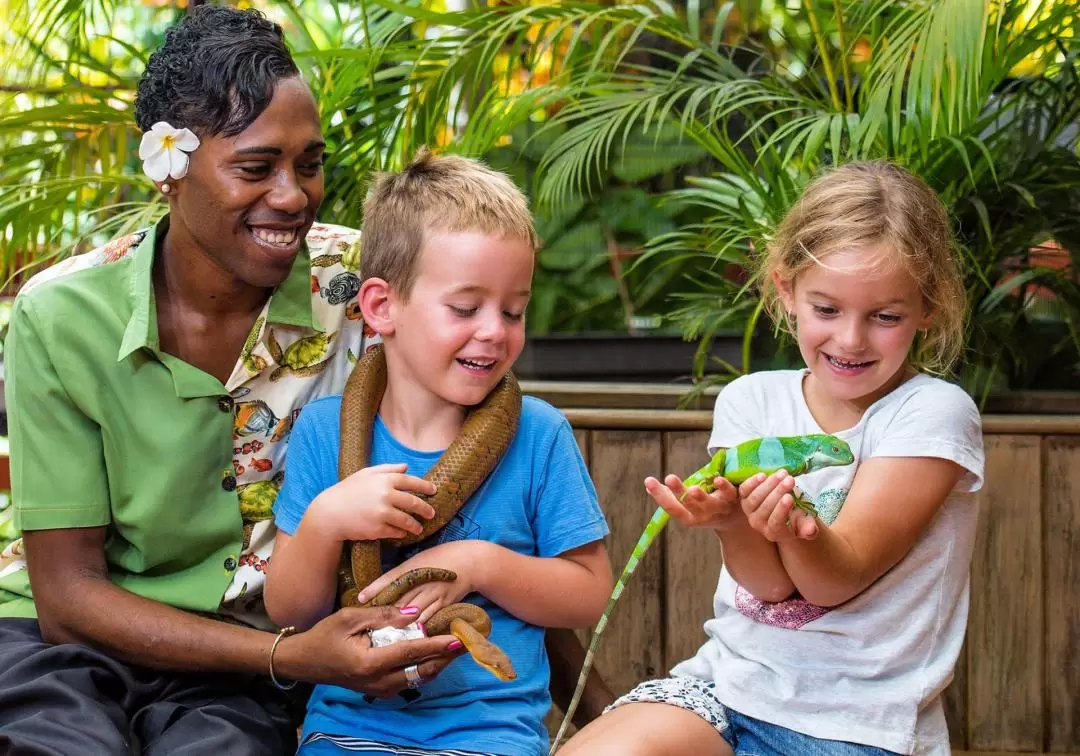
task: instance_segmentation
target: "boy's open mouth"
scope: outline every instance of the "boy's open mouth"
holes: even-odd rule
[[[490,372],[498,362],[495,360],[480,360],[458,359],[457,362],[469,370],[483,373]]]

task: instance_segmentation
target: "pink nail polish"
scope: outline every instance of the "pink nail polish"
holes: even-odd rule
[[[453,651],[462,648],[463,644],[458,640],[456,639],[448,644],[447,649]]]
[[[420,609],[418,607],[410,606],[406,606],[400,610],[402,614],[411,616],[413,615],[417,615],[420,613]]]

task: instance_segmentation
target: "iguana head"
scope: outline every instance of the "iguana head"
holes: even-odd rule
[[[810,470],[815,470],[835,466],[842,466],[850,464],[854,461],[854,456],[848,444],[844,441],[834,436],[826,434],[817,434],[806,437],[814,442],[815,446],[810,456],[809,462]]]

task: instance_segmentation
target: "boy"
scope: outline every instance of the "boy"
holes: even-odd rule
[[[435,511],[415,494],[433,494],[434,486],[421,478],[459,434],[468,408],[480,403],[509,371],[524,345],[524,315],[530,292],[536,238],[525,197],[508,178],[478,162],[456,156],[434,157],[424,150],[401,174],[378,176],[365,204],[365,231],[359,299],[365,322],[383,339],[388,380],[372,431],[370,466],[337,482],[341,398],[330,397],[308,404],[295,425],[285,483],[274,509],[279,530],[266,590],[267,609],[277,623],[305,628],[333,611],[342,545],[347,541],[397,537],[420,530],[415,517],[430,518]],[[458,659],[433,682],[417,687],[411,699],[374,700],[336,686],[318,686],[309,703],[301,753],[396,753],[394,746],[421,747],[427,753],[539,754],[548,744],[543,719],[550,705],[543,627],[586,627],[598,620],[613,585],[603,539],[608,530],[569,424],[554,408],[528,396],[522,402],[517,431],[500,462],[454,520],[430,539],[389,558],[387,573],[361,593],[361,602],[405,570],[430,565],[456,571],[456,582],[422,584],[397,602],[421,623],[441,607],[469,597],[493,618],[492,641],[509,655],[518,677],[501,683],[469,658]]]

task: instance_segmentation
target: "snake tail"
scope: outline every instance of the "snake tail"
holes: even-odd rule
[[[634,548],[615,585],[605,609],[593,631],[574,693],[549,751],[549,756],[555,753],[578,707],[602,633],[606,627],[610,615],[616,603],[622,594],[631,576],[637,568],[645,554],[669,522],[670,516],[664,509],[658,508],[650,520]]]

